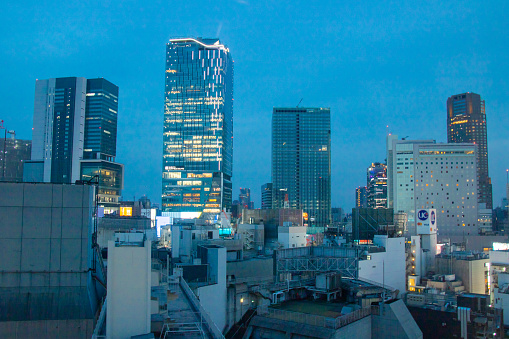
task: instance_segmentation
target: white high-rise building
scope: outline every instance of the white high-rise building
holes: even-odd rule
[[[435,140],[398,140],[398,135],[389,135],[387,138],[387,161],[388,193],[388,207],[393,209],[395,213],[406,213],[408,218],[407,223],[407,229],[411,235],[416,235],[415,215],[416,211],[415,202],[415,168],[414,149],[416,145],[435,144]]]
[[[408,214],[408,230],[410,235],[417,235],[416,214],[420,209],[437,209],[438,231],[439,237],[457,235],[473,235],[479,233],[477,194],[476,146],[472,144],[438,144],[431,140],[397,140],[397,136],[391,135],[388,139],[388,168],[391,172],[388,176],[390,193],[389,198],[389,206],[393,207],[395,213],[403,212]]]
[[[56,78],[36,81],[34,108],[33,135],[31,161],[27,162],[27,171],[29,178],[25,181],[61,183],[73,183],[80,178],[80,162],[83,157],[86,95],[87,91],[87,79],[79,77],[71,77],[69,78]]]

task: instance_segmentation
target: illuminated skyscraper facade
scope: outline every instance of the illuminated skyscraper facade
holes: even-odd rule
[[[356,189],[356,198],[355,207],[358,208],[367,208],[367,187],[359,187],[357,188]]]
[[[380,163],[372,163],[367,170],[367,184],[366,188],[367,202],[367,207],[372,208],[387,208],[387,165]]]
[[[447,134],[449,143],[473,143],[477,145],[478,186],[478,203],[485,203],[487,209],[492,209],[492,189],[491,178],[489,177],[488,164],[487,127],[485,108],[485,102],[479,94],[469,92],[449,97],[447,101]]]
[[[166,51],[165,96],[163,146],[162,198],[163,212],[194,212],[219,213],[222,209],[231,210],[232,197],[233,125],[233,61],[228,48],[217,39],[185,38],[169,40]]]
[[[307,231],[311,233],[321,232],[330,223],[331,209],[331,154],[330,150],[331,140],[330,108],[274,108],[272,122],[272,171],[273,193],[273,208],[283,208],[285,204],[285,198],[287,194],[290,208],[301,209],[308,214],[308,225],[312,227]]]

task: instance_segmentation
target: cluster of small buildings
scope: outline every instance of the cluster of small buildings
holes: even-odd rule
[[[250,188],[241,188],[238,200],[233,200],[233,62],[229,49],[217,39],[170,39],[166,53],[162,185],[161,207],[144,197],[133,201],[122,201],[124,166],[116,162],[118,87],[104,79],[66,78],[36,80],[33,138],[30,142],[5,137],[15,132],[5,130],[0,189],[0,327],[0,337],[119,338],[189,337],[204,338],[349,338],[495,337],[504,335],[504,326],[509,326],[508,238],[493,228],[491,184],[487,164],[486,118],[483,100],[474,92],[455,95],[448,99],[448,143],[437,143],[433,140],[409,140],[388,134],[386,163],[372,163],[367,170],[367,185],[356,190],[356,206],[350,214],[331,206],[331,141],[330,108],[273,108],[272,131],[272,180],[261,187],[261,209],[254,209]]]

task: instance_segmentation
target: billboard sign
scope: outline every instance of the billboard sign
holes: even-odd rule
[[[120,216],[125,216],[132,217],[132,207],[120,207]]]
[[[436,209],[421,209],[416,212],[417,234],[436,234],[437,230],[436,215]]]

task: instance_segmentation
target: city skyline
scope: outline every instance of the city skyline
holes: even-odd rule
[[[251,187],[254,202],[260,201],[259,187],[270,180],[270,117],[273,106],[294,106],[303,98],[302,106],[330,106],[332,114],[332,206],[353,207],[352,190],[363,184],[365,163],[385,160],[384,137],[389,132],[416,139],[434,139],[440,142],[447,142],[445,114],[447,98],[457,93],[478,92],[486,102],[491,177],[493,181],[493,206],[498,206],[505,191],[507,161],[502,157],[509,147],[505,133],[509,120],[506,113],[509,107],[505,94],[508,69],[503,61],[507,56],[505,29],[508,25],[501,17],[505,3],[491,4],[469,3],[459,10],[452,5],[433,3],[411,10],[405,6],[400,10],[394,5],[378,4],[367,10],[361,5],[350,6],[327,3],[307,13],[302,11],[302,4],[296,3],[292,9],[283,4],[271,5],[268,12],[264,5],[233,2],[225,6],[199,8],[180,4],[173,11],[183,16],[170,15],[168,6],[147,6],[136,21],[98,20],[98,28],[82,30],[82,21],[52,28],[41,18],[25,26],[16,21],[23,16],[25,5],[10,5],[4,13],[2,26],[7,33],[2,39],[9,48],[0,55],[5,68],[1,74],[14,80],[3,85],[2,93],[11,93],[10,88],[16,88],[13,100],[8,101],[0,118],[8,129],[16,130],[19,139],[31,139],[34,80],[64,76],[105,77],[120,87],[117,161],[125,164],[126,176],[124,198],[145,194],[157,203],[160,197],[161,144],[162,90],[164,62],[161,56],[165,43],[173,36],[217,36],[233,50],[236,63],[233,189],[236,193],[240,187]],[[130,6],[108,9],[105,4],[90,8],[73,5],[40,8],[34,3],[34,11],[42,11],[48,17],[82,11],[105,10],[97,18],[107,18],[118,12],[118,18],[131,18]],[[304,41],[313,41],[313,45],[326,47],[303,49],[296,46]],[[202,22],[192,21],[201,14],[206,18]],[[357,13],[350,18],[340,13]],[[338,28],[330,28],[335,21]]]

